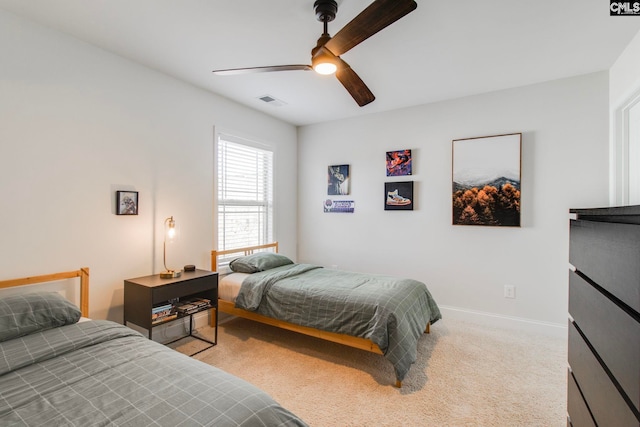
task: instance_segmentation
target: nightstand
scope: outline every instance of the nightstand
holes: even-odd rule
[[[217,310],[218,292],[218,273],[200,269],[190,272],[183,272],[181,277],[167,279],[154,275],[124,280],[124,326],[128,322],[148,330],[148,338],[152,340],[152,332],[154,327],[189,316],[189,334],[174,341],[190,336],[211,345],[191,355],[199,353],[217,344],[218,326],[218,314]],[[210,341],[199,336],[193,335],[193,315],[206,310],[212,310],[214,330],[214,341]],[[171,314],[163,313],[163,317],[153,320],[153,312],[172,305]],[[178,312],[175,307],[181,306],[182,310]],[[209,300],[209,305],[205,304],[202,300]],[[190,300],[194,304],[189,304]]]

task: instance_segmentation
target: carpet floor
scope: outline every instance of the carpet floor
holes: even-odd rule
[[[240,377],[266,391],[283,406],[295,413],[313,427],[338,426],[497,426],[502,427],[531,426],[566,426],[566,339],[481,326],[458,320],[442,320],[433,325],[430,334],[423,334],[418,345],[418,359],[403,382],[401,390],[393,386],[395,379],[392,367],[382,356],[355,349],[239,318],[231,318],[220,325],[217,346],[197,354],[195,358]],[[179,351],[191,353],[202,343],[189,338],[172,345]],[[204,336],[212,337],[212,329],[205,327],[197,331]]]

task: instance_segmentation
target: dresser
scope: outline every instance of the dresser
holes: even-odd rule
[[[571,209],[570,214],[569,288],[568,375],[568,425],[575,427],[592,426],[609,427],[640,426],[640,206],[587,209]]]

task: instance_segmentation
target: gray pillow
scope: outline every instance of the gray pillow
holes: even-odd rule
[[[81,312],[75,305],[57,293],[51,292],[39,292],[20,295],[15,295],[0,299],[0,342],[19,337],[43,330],[75,323],[81,318]]]
[[[230,269],[235,272],[246,273],[253,273],[263,271],[290,264],[294,262],[285,256],[271,252],[260,252],[234,259],[229,265]]]

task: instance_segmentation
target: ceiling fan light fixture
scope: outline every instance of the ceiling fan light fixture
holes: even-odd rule
[[[330,75],[335,73],[337,69],[336,65],[332,63],[328,62],[323,62],[325,63],[319,63],[314,65],[314,70],[319,74],[326,75]]]
[[[313,56],[312,61],[312,66],[315,71],[319,74],[326,75],[334,74],[337,70],[337,66],[335,57],[323,49],[321,49],[317,54]]]

